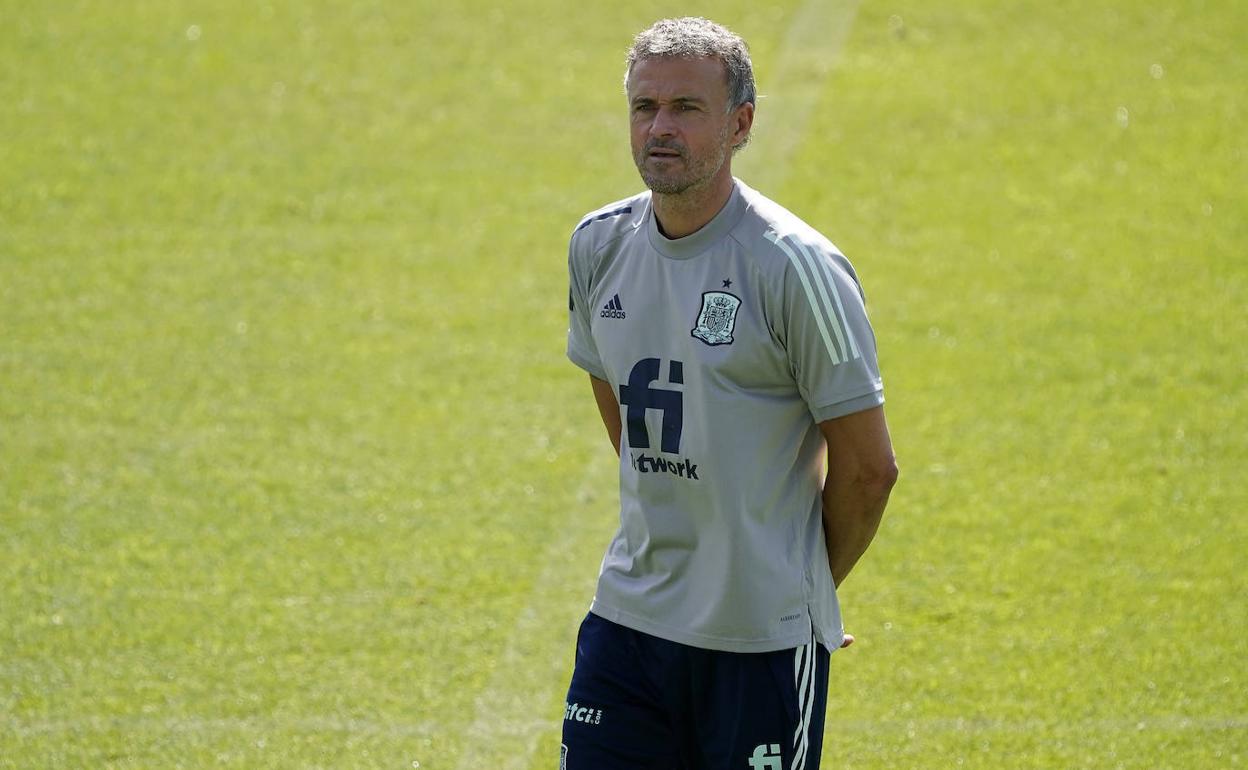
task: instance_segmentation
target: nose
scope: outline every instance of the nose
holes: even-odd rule
[[[650,135],[656,137],[669,137],[674,135],[676,131],[676,124],[674,112],[670,107],[663,106],[658,109],[650,126]]]

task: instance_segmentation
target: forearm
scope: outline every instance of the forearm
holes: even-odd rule
[[[622,431],[622,421],[617,400],[614,394],[614,389],[610,384],[591,375],[590,379],[596,403],[609,438],[617,455],[620,451],[620,442]]]
[[[822,496],[823,506],[823,521],[829,564],[835,585],[839,587],[870,545],[879,527],[889,496],[895,476],[887,476],[873,479],[860,477],[842,478],[830,473],[825,483]]]

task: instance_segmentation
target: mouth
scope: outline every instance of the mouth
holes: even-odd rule
[[[681,153],[676,150],[661,148],[653,148],[648,153],[648,157],[652,159],[663,160],[681,159]]]

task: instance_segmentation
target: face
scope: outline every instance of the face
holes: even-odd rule
[[[632,149],[634,160],[645,183],[655,193],[676,194],[709,184],[720,176],[731,174],[729,160],[734,146],[744,140],[752,120],[752,105],[743,105],[729,113],[726,79],[723,63],[716,59],[657,58],[640,60],[633,65],[628,81]]]

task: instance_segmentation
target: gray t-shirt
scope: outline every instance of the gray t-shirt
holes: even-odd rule
[[[843,628],[824,543],[821,494],[826,449],[817,423],[884,403],[874,337],[865,312],[864,298],[852,266],[829,241],[792,214],[737,180],[729,201],[711,222],[692,235],[671,241],[658,232],[649,192],[611,204],[585,217],[569,242],[570,320],[567,354],[574,363],[613,387],[621,408],[620,484],[621,524],[605,554],[591,612],[630,628],[691,646],[737,652],[765,652],[808,643],[812,628],[818,641],[834,651],[840,644]]]

